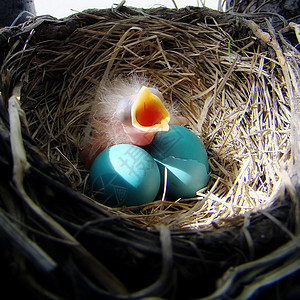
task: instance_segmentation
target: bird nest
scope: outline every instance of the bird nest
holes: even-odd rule
[[[297,236],[298,218],[298,201],[297,197],[299,157],[299,54],[295,46],[299,37],[299,25],[292,23],[286,24],[282,17],[271,21],[258,17],[250,19],[206,9],[187,8],[178,11],[163,8],[142,10],[119,7],[114,10],[87,11],[59,20],[48,17],[40,17],[28,24],[4,29],[0,32],[1,62],[1,136],[3,148],[1,152],[1,219],[3,238],[10,244],[1,254],[10,261],[18,262],[11,273],[40,296],[85,299],[97,296],[105,297],[138,298],[149,296],[160,296],[177,299],[206,296],[215,291],[214,297],[251,296],[260,288],[291,274],[299,269],[299,240]],[[136,207],[109,208],[95,201],[88,185],[88,173],[80,160],[80,150],[98,88],[105,83],[119,78],[142,77],[161,91],[166,101],[189,120],[188,127],[203,141],[208,153],[211,175],[208,185],[197,192],[197,197],[172,201],[167,198],[158,198],[152,203]],[[217,280],[231,266],[239,266],[230,271],[216,284]],[[128,272],[135,274],[128,279]],[[278,268],[282,262],[286,268]],[[247,282],[247,288],[240,288]]]

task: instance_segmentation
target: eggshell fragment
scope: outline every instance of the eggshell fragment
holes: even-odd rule
[[[208,182],[209,178],[209,174],[207,172],[206,166],[202,163],[195,160],[187,159],[183,159],[172,157],[168,157],[162,161],[158,161],[157,160],[161,175],[165,174],[165,167],[167,170],[167,176],[166,180],[167,184],[167,195],[173,198],[187,198],[194,197],[199,189],[206,186]],[[164,181],[161,182],[163,188]]]
[[[170,131],[157,133],[151,144],[144,148],[156,159],[161,175],[161,190],[163,187],[165,179],[164,176],[166,167],[167,171],[167,178],[166,195],[172,198],[184,198],[196,196],[196,192],[207,185],[210,175],[210,168],[208,162],[208,158],[205,147],[202,142],[193,132],[186,128],[178,125],[170,125]]]

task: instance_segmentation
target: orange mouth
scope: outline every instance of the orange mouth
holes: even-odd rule
[[[137,99],[133,105],[131,111],[132,121],[132,125],[140,130],[149,132],[168,131],[169,129],[169,125],[170,117],[168,112],[159,98],[155,95],[151,93],[147,87],[143,86],[139,92]]]

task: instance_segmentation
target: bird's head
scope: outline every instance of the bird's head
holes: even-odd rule
[[[117,115],[119,119],[123,124],[124,130],[134,145],[135,144],[141,146],[151,143],[156,133],[160,131],[169,131],[169,125],[170,117],[169,113],[162,102],[163,98],[161,93],[156,89],[143,86],[136,95],[135,95],[121,99],[117,107]]]
[[[147,87],[143,86],[139,92],[136,101],[132,104],[131,114],[132,126],[141,130],[141,131],[148,132],[169,131],[169,125],[170,117],[168,112],[164,106],[160,98],[152,92]]]

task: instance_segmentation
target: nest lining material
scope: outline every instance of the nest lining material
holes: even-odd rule
[[[0,128],[1,149],[0,212],[1,233],[0,262],[4,280],[3,287],[11,294],[23,288],[35,298],[92,299],[96,298],[137,299],[152,297],[183,299],[249,298],[261,292],[271,297],[293,298],[299,278],[299,197],[297,193],[299,165],[299,52],[286,41],[282,33],[273,33],[271,26],[264,33],[253,22],[244,20],[245,28],[235,27],[239,19],[230,22],[228,15],[210,18],[217,13],[199,10],[186,10],[179,12],[172,10],[149,11],[137,16],[136,11],[124,9],[120,11],[78,14],[64,21],[54,20],[36,20],[33,25],[0,31],[0,46],[5,49],[6,58],[1,69]],[[89,114],[90,99],[94,98],[96,88],[104,74],[125,74],[129,63],[132,72],[144,75],[162,88],[167,99],[174,102],[185,115],[190,115],[191,127],[204,141],[212,158],[213,178],[207,190],[201,191],[200,199],[153,203],[146,207],[120,211],[106,208],[77,192],[87,192],[84,183],[86,176],[78,162],[78,148],[84,124]],[[126,38],[118,48],[117,43],[125,32],[119,27],[124,18],[129,25],[144,28],[130,33],[142,36],[153,30],[148,25],[161,29],[156,34],[160,41],[143,39],[153,55],[148,61],[148,53],[143,50],[125,51]],[[256,191],[264,196],[266,206],[270,205],[285,185],[289,192],[274,206],[257,214],[241,214],[241,208],[234,209],[234,199],[238,201]],[[22,77],[23,81],[21,103],[28,120],[23,119],[22,136],[19,121],[18,90],[14,88]],[[220,229],[190,230],[191,226],[205,228],[216,224],[228,224]],[[32,136],[41,150],[59,169],[52,167],[33,144]],[[249,189],[243,181],[252,177],[251,171],[258,176]],[[299,25],[291,24],[284,30],[297,35]],[[70,188],[59,170],[63,171],[73,183],[75,190]],[[261,124],[261,132],[256,132],[250,126]],[[143,225],[168,224],[146,229]],[[199,60],[197,65],[184,63],[194,61],[197,55]],[[181,51],[194,53],[189,57],[183,56]],[[196,83],[193,79],[198,73],[203,74]],[[26,124],[30,124],[29,129],[30,134],[26,134]],[[170,33],[161,31],[166,25]],[[229,217],[231,213],[238,213],[235,218]],[[284,129],[278,129],[278,124],[284,124]],[[114,25],[108,29],[107,21]],[[280,47],[275,37],[280,37]],[[176,54],[176,59],[171,61],[171,56]],[[272,164],[268,159],[277,158]],[[158,51],[159,42],[163,50]]]
[[[77,190],[90,196],[87,184],[88,173],[83,167],[79,158],[79,151],[98,87],[119,76],[144,76],[163,93],[165,100],[176,107],[190,122],[189,128],[200,137],[207,149],[212,173],[208,186],[200,191],[196,199],[179,199],[174,202],[158,200],[151,204],[133,208],[107,209],[111,212],[133,220],[144,227],[162,223],[167,224],[172,228],[208,228],[214,223],[221,225],[227,218],[269,207],[284,187],[284,175],[291,163],[290,120],[291,116],[287,85],[279,62],[257,43],[252,35],[241,40],[234,40],[212,17],[203,23],[189,24],[147,16],[130,16],[129,18],[113,19],[99,16],[96,23],[78,28],[65,40],[49,40],[33,44],[29,41],[35,37],[30,35],[22,51],[8,55],[1,71],[11,71],[3,76],[24,73],[26,84],[22,87],[21,105],[25,112],[30,134],[50,161],[63,171]]]

